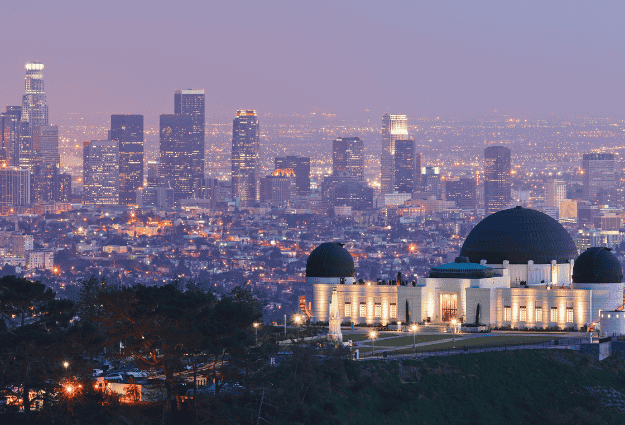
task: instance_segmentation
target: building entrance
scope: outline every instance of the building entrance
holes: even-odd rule
[[[440,297],[441,312],[442,322],[448,322],[453,319],[457,318],[457,294],[441,294]]]

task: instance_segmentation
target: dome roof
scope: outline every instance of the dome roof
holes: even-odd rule
[[[503,260],[508,260],[510,264],[526,264],[531,260],[536,264],[549,264],[553,259],[560,263],[564,263],[577,257],[577,248],[571,237],[561,224],[544,213],[534,210],[518,207],[497,212],[487,217],[477,224],[467,237],[459,255],[468,257],[472,263],[478,263],[482,260],[486,260],[488,264],[503,264]]]
[[[343,244],[337,243],[326,242],[314,249],[308,257],[306,268],[306,277],[329,278],[334,278],[355,277],[354,261],[351,255],[343,246]]]
[[[612,254],[608,248],[602,247],[591,247],[584,252],[575,260],[572,279],[574,283],[620,283],[623,278],[622,268],[620,263],[616,257]]]

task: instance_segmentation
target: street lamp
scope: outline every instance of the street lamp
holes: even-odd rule
[[[374,353],[374,341],[377,335],[377,332],[375,331],[371,331],[369,334],[370,340],[371,338],[372,346],[372,356]]]
[[[417,348],[416,347],[416,340],[415,333],[417,329],[417,325],[415,324],[414,323],[411,327],[411,329],[413,333],[413,349]]]
[[[300,333],[300,327],[301,319],[302,319],[300,315],[296,315],[294,318],[294,320],[296,324],[298,332],[298,339],[299,341]]]
[[[455,318],[451,320],[451,321],[453,328],[453,342],[455,342],[456,326],[456,324],[457,322]]]
[[[259,342],[258,341],[257,335],[258,331],[259,323],[255,322],[254,321],[253,326],[255,329],[255,343]]]

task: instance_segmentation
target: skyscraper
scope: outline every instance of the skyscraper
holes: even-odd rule
[[[257,189],[259,173],[259,124],[257,115],[255,110],[238,110],[233,121],[232,153],[231,157],[232,163],[232,183],[233,197],[238,198],[241,205],[246,206],[256,201],[258,193]]]
[[[457,207],[466,210],[474,210],[477,206],[477,202],[476,189],[477,187],[475,179],[471,178],[460,178],[458,179],[445,181],[445,190],[446,200],[455,202]]]
[[[120,179],[119,186],[120,204],[126,205],[131,204],[137,204],[136,192],[143,184],[144,152],[143,115],[111,115],[111,122],[110,139],[119,143],[119,173]]]
[[[191,163],[191,171],[193,178],[193,188],[198,197],[203,189],[204,169],[205,143],[205,93],[203,89],[179,89],[175,91],[174,102],[174,114],[181,115],[187,115],[191,117],[192,128],[190,133],[191,137],[188,148],[190,153]]]
[[[546,182],[545,199],[545,206],[550,207],[555,207],[559,208],[561,203],[566,197],[566,182],[559,180],[553,179]]]
[[[407,122],[406,115],[393,115],[385,113],[382,119],[382,138],[381,167],[381,194],[391,193],[394,188],[394,175],[395,167],[394,163],[395,151],[395,141],[399,139],[404,140],[408,139]]]
[[[33,149],[32,156],[33,160],[49,164],[53,164],[60,165],[59,144],[59,139],[58,126],[54,125],[38,125],[33,128],[32,135],[32,143]]]
[[[340,172],[345,171],[357,178],[357,180],[361,182],[365,181],[364,174],[364,142],[358,137],[353,137],[349,138],[345,137],[334,139],[333,144],[332,171],[334,176],[338,175]]]
[[[29,62],[25,64],[26,75],[25,78],[25,93],[22,100],[20,131],[19,165],[30,168],[33,154],[32,137],[35,126],[48,126],[48,109],[45,92],[43,73],[44,65],[38,62]]]
[[[84,193],[83,201],[85,205],[112,205],[119,204],[119,149],[118,142],[109,140],[95,140],[84,142],[83,153],[83,171]]]
[[[583,154],[582,163],[583,175],[582,179],[583,189],[583,199],[592,201],[596,203],[605,204],[615,200],[616,192],[615,165],[615,158],[614,154],[606,153],[589,153]]]
[[[295,173],[297,196],[306,196],[310,195],[310,157],[294,156],[287,156],[285,157],[276,157],[274,161],[274,170],[283,169],[292,169]]]
[[[421,167],[420,154],[416,152],[414,140],[401,140],[397,139],[395,143],[394,174],[394,191],[400,193],[412,193],[419,190],[421,171]]]
[[[177,205],[181,199],[192,198],[194,194],[194,188],[195,176],[193,173],[193,166],[196,156],[194,152],[190,147],[193,143],[193,118],[189,115],[162,114],[160,118],[160,162],[159,171],[160,175],[166,182],[166,186],[171,187],[174,191],[174,201]]]
[[[30,204],[30,173],[28,170],[14,167],[0,167],[0,207],[23,206]]]
[[[19,157],[20,139],[19,135],[21,115],[21,106],[6,106],[6,112],[0,113],[0,162],[8,165],[17,166],[19,165]]]
[[[504,209],[508,208],[511,200],[511,184],[510,180],[511,162],[511,152],[509,148],[502,146],[491,146],[484,149],[484,194],[485,210],[486,214],[491,214]]]

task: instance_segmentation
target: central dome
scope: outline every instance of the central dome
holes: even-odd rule
[[[518,207],[497,212],[487,217],[475,226],[466,238],[459,256],[466,256],[474,263],[478,263],[482,260],[486,260],[488,264],[503,264],[503,260],[508,260],[510,264],[526,264],[531,260],[536,264],[549,264],[553,259],[558,263],[564,263],[577,258],[577,248],[571,237],[561,224],[544,213],[534,210]]]
[[[355,277],[355,272],[354,262],[351,254],[342,246],[344,244],[327,242],[320,245],[312,251],[308,258],[306,268],[306,277],[327,278],[336,278]]]

